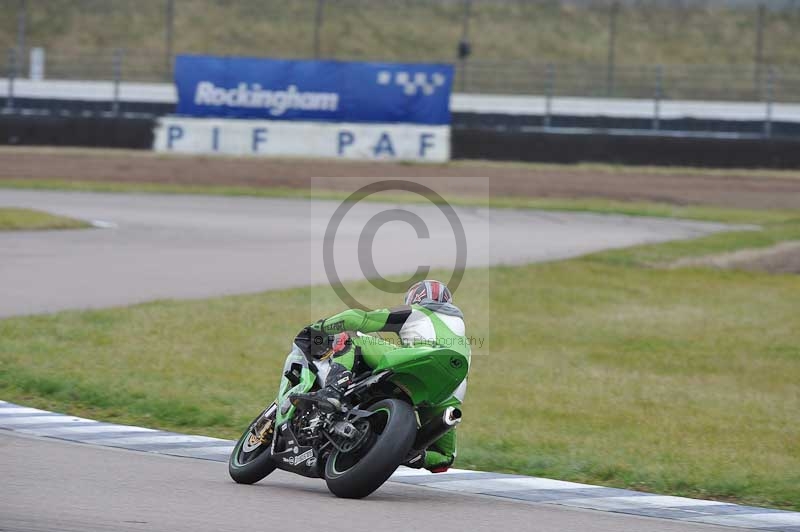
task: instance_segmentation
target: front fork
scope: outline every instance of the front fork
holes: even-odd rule
[[[262,444],[269,444],[274,438],[275,422],[275,418],[277,411],[277,404],[273,403],[270,407],[268,407],[251,428],[251,435],[250,433],[251,445],[259,442]]]

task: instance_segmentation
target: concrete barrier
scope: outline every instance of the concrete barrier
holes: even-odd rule
[[[451,157],[455,159],[478,159],[560,163],[601,162],[636,165],[666,165],[712,167],[765,168],[800,168],[800,140],[782,137],[764,138],[743,138],[670,136],[666,131],[659,135],[601,133],[585,131],[569,133],[504,131],[475,128],[453,128],[451,132]],[[73,116],[0,114],[0,144],[102,147],[149,149],[153,148],[156,118],[101,116]]]
[[[50,146],[72,146],[114,148],[151,149],[153,142],[154,120],[150,118],[136,118],[116,116],[75,116],[0,114],[0,144],[11,145]]]
[[[734,168],[800,168],[800,141],[795,139],[775,138],[768,139],[762,138],[695,137],[660,135],[586,133],[508,132],[479,129],[454,129],[452,133],[452,158],[457,159],[477,159],[561,163],[599,162],[634,165],[661,165]]]

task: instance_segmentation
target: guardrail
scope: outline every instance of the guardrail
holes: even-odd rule
[[[597,98],[465,94],[454,93],[450,103],[454,128],[478,128],[511,131],[531,131],[590,130],[624,134],[634,131],[644,134],[725,136],[800,137],[800,104],[753,102],[727,102]],[[0,114],[88,115],[137,117],[166,115],[175,113],[176,93],[174,84],[125,82],[6,79],[0,78]],[[9,98],[9,88],[15,92]]]

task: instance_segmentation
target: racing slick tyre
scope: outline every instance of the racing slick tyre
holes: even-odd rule
[[[274,425],[277,408],[273,405],[255,419],[237,442],[229,458],[229,474],[234,481],[241,484],[253,484],[261,480],[271,473],[276,469],[276,465],[271,455],[272,436],[264,441],[255,433],[258,422],[265,416],[272,425],[271,429],[265,432],[271,435],[274,430]]]
[[[412,408],[408,403],[398,399],[384,399],[366,409],[375,413],[365,419],[369,421],[368,433],[364,444],[350,452],[344,453],[336,450],[328,457],[325,467],[325,478],[329,490],[338,497],[356,499],[366,497],[381,486],[392,474],[402,462],[409,452],[415,440],[417,429],[416,417]]]

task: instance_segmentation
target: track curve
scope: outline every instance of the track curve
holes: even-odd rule
[[[199,298],[319,284],[327,281],[321,258],[326,226],[340,202],[257,198],[0,190],[0,206],[27,207],[101,223],[107,229],[0,233],[0,318],[16,315],[124,305],[162,298]],[[467,267],[559,260],[606,249],[696,237],[732,228],[723,224],[667,219],[519,210],[496,210],[480,208],[455,208],[465,230],[469,250]],[[449,223],[436,206],[406,205],[401,207],[418,215],[430,229],[429,238],[420,239],[410,225],[390,221],[375,233],[373,254],[378,271],[385,275],[414,272],[419,264],[451,269],[455,261],[455,244]],[[364,278],[358,258],[358,245],[362,229],[375,214],[398,206],[363,202],[350,211],[335,236],[336,266],[342,280],[355,280]]]
[[[330,496],[323,482],[278,472],[256,486],[239,486],[229,480],[224,464],[38,438],[0,429],[0,469],[4,483],[0,500],[0,528],[3,532],[132,530],[208,531],[285,528],[321,529],[328,531],[377,530],[459,531],[469,530],[606,531],[697,531],[718,529],[712,526],[538,504],[390,482],[365,501],[344,501]],[[0,204],[35,208],[74,217],[110,222],[104,230],[0,234],[0,317],[77,308],[94,308],[168,297],[195,298],[304,285],[325,281],[324,271],[315,263],[325,226],[338,202],[192,196],[124,195],[0,190]],[[497,211],[457,208],[474,248],[468,265],[514,264],[561,259],[610,248],[700,236],[729,228],[723,225],[669,220],[526,211]],[[387,236],[392,245],[376,252],[393,273],[411,271],[404,245],[416,242],[414,233],[395,228]],[[387,206],[367,205],[341,233],[345,249],[355,249],[363,222]],[[450,237],[443,220],[431,226],[431,245],[438,250]],[[343,262],[341,278],[356,279],[362,276],[357,261]],[[450,255],[439,253],[430,265],[445,267],[451,264]],[[406,207],[426,215],[435,207]]]

